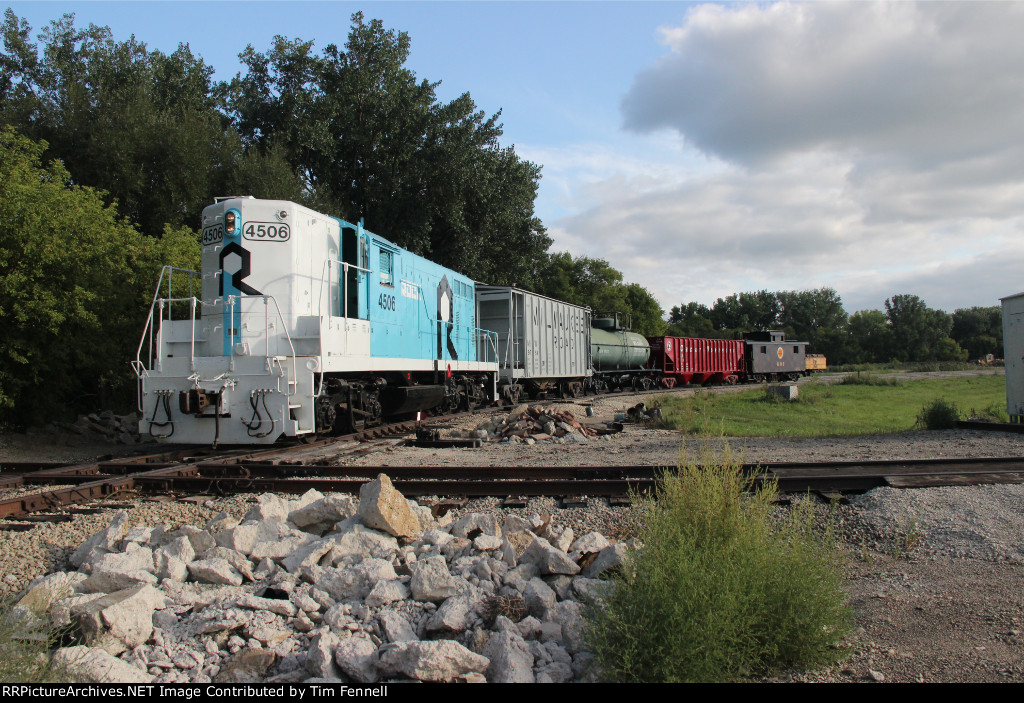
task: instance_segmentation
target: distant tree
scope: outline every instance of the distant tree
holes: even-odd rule
[[[739,294],[734,294],[725,298],[718,298],[710,308],[711,321],[716,331],[733,333],[728,336],[754,329],[748,313],[741,302]]]
[[[975,307],[958,309],[953,312],[950,336],[967,352],[968,358],[979,359],[990,353],[999,358],[1004,357],[1003,343],[1002,310],[997,306],[990,307]]]
[[[632,330],[650,337],[664,335],[668,324],[663,320],[664,312],[660,305],[642,285],[631,283],[625,286],[625,298],[628,310],[632,317]]]
[[[705,338],[713,338],[717,335],[711,320],[711,313],[708,307],[691,301],[684,306],[674,306],[670,313],[668,327],[666,333],[673,336]]]
[[[885,310],[892,334],[892,357],[900,361],[916,361],[935,360],[950,352],[950,348],[943,342],[949,335],[952,325],[952,317],[943,311],[928,308],[922,299],[915,295],[903,294],[893,296],[885,301]]]
[[[853,313],[849,318],[848,325],[850,345],[849,360],[861,363],[876,363],[889,360],[892,346],[892,333],[885,313],[878,310],[864,310]]]
[[[780,304],[775,294],[765,290],[735,294],[725,298],[718,298],[710,310],[712,323],[717,330],[738,332],[771,330],[779,327]]]
[[[627,305],[622,284],[622,274],[604,260],[587,257],[572,257],[568,252],[561,252],[551,255],[540,284],[535,292],[578,305],[590,306],[595,312],[625,312]]]
[[[135,382],[128,365],[141,332],[161,264],[195,268],[199,251],[194,231],[166,229],[162,238],[145,237],[129,225],[91,189],[71,185],[71,176],[59,161],[43,167],[41,159],[47,145],[19,136],[9,127],[0,129],[0,233],[0,389],[0,422],[28,425],[75,410],[96,409],[130,401]]]
[[[621,273],[603,260],[583,256],[574,258],[568,252],[560,252],[551,255],[541,277],[541,283],[534,289],[537,293],[578,305],[589,306],[594,313],[623,313],[631,316],[633,331],[650,336],[657,336],[665,333],[664,312],[660,305],[643,286],[635,283],[623,284]]]

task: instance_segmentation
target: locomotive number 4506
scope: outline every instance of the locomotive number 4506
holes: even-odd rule
[[[388,310],[392,311],[396,310],[396,297],[393,295],[381,294],[378,301],[378,305],[384,310]]]
[[[288,224],[276,223],[247,222],[243,226],[242,233],[244,238],[248,240],[286,242],[290,237],[290,230]]]

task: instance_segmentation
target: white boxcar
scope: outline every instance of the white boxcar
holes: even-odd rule
[[[1024,293],[1021,293],[1001,299],[1004,340],[1005,373],[1007,408],[1011,422],[1024,422]]]
[[[515,401],[522,388],[533,397],[547,391],[558,390],[564,395],[581,395],[592,377],[590,333],[591,327],[591,310],[514,287],[477,285],[476,290],[478,326],[497,333],[499,378],[504,396]]]

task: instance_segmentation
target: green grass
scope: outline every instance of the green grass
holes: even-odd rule
[[[761,386],[736,394],[720,394],[701,390],[691,397],[657,396],[664,414],[661,426],[680,430],[686,434],[720,436],[832,436],[899,432],[914,428],[923,409],[939,400],[956,405],[964,416],[1006,421],[1004,376],[984,376],[903,381],[861,374],[860,380],[837,384],[815,382],[799,385],[799,398],[789,401],[768,397]]]
[[[974,370],[981,368],[988,368],[1001,367],[1002,363],[990,365],[986,367],[967,361],[930,361],[926,362],[902,362],[868,363],[837,365],[828,367],[828,372],[860,372],[883,373],[916,372],[928,372]]]
[[[844,580],[841,553],[828,520],[824,525],[815,524],[808,500],[780,519],[774,503],[776,486],[768,481],[757,489],[731,457],[682,466],[677,474],[661,478],[654,498],[634,497],[641,549],[629,553],[623,568],[614,575],[606,597],[587,608],[588,640],[602,679],[617,682],[715,682],[739,680],[789,667],[811,667],[836,661],[842,653],[837,649],[852,620],[842,587]]]

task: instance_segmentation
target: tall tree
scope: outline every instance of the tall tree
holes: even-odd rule
[[[630,283],[625,286],[625,299],[628,310],[632,317],[632,327],[633,331],[650,337],[664,335],[667,329],[667,324],[664,320],[664,311],[654,297],[642,286],[636,283]]]
[[[132,341],[140,334],[160,268],[164,263],[192,269],[198,263],[199,248],[193,231],[167,229],[161,239],[142,236],[91,189],[73,186],[68,172],[57,160],[44,167],[41,160],[47,146],[18,135],[9,127],[0,129],[0,243],[0,329],[4,330],[0,353],[0,420],[22,425],[52,418],[69,410],[92,410],[132,399],[134,390],[128,363],[134,352]]]
[[[891,360],[892,340],[892,332],[884,312],[877,310],[863,310],[854,313],[849,317],[848,326],[850,345],[850,360],[861,363],[876,363]]]
[[[776,294],[780,308],[779,323],[797,339],[806,340],[812,352],[824,354],[838,363],[842,361],[846,355],[848,317],[843,307],[841,297],[833,288],[821,288],[815,290],[793,291],[781,291]]]
[[[434,83],[419,79],[406,65],[411,45],[408,33],[385,29],[380,20],[364,21],[362,13],[355,13],[344,49],[332,44],[317,55],[311,42],[277,37],[271,50],[260,54],[250,46],[240,56],[247,70],[227,87],[231,118],[246,142],[264,150],[273,144],[283,147],[293,168],[302,176],[310,200],[320,208],[351,220],[364,219],[368,228],[417,253],[492,283],[534,284],[544,264],[544,253],[551,242],[532,210],[541,169],[498,144],[502,132],[498,113],[487,116],[466,93],[447,103],[437,102]]]
[[[975,307],[958,309],[953,312],[950,337],[969,353],[969,358],[978,359],[990,354],[998,358],[1003,358],[1003,339],[1002,310],[997,306],[990,307]]]
[[[160,235],[166,223],[176,227],[195,220],[199,211],[217,195],[242,193],[285,198],[301,197],[300,185],[279,151],[246,154],[240,139],[218,108],[219,99],[210,81],[214,70],[182,43],[171,55],[151,50],[133,37],[123,42],[115,42],[108,28],[91,25],[86,29],[75,28],[73,15],[65,15],[41,31],[42,50],[30,40],[30,27],[8,9],[3,26],[4,47],[0,57],[0,122],[11,124],[30,137],[48,141],[47,157],[61,158],[76,183],[104,190],[107,204],[117,201],[120,210],[149,235]]]
[[[711,313],[709,307],[691,301],[685,305],[672,307],[669,317],[669,324],[665,334],[684,337],[711,338],[716,337],[716,332],[711,320]]]
[[[943,311],[929,308],[922,299],[915,295],[903,294],[893,296],[885,301],[885,312],[892,334],[892,358],[902,361],[949,360],[961,356],[959,347],[955,348],[943,341],[948,338],[952,325],[952,317]]]

